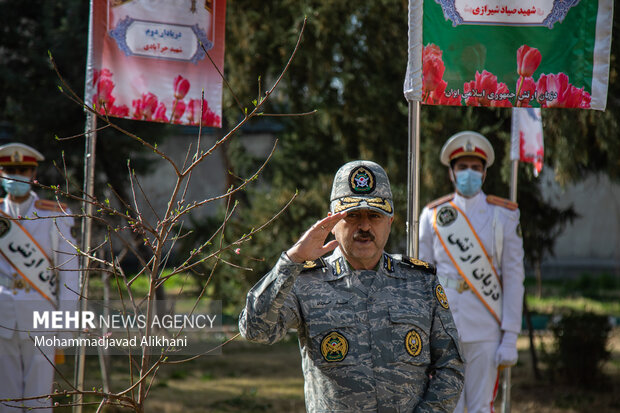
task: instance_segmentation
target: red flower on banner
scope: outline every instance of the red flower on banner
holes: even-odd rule
[[[188,116],[188,121],[190,125],[194,125],[197,124],[195,116],[195,111],[199,109],[200,107],[200,101],[197,99],[190,99],[188,106],[187,104]]]
[[[537,91],[538,95],[537,99],[542,107],[555,108],[590,108],[591,98],[590,94],[584,91],[584,88],[577,88],[569,82],[568,76],[564,73],[557,74],[541,75],[537,83]]]
[[[133,117],[134,119],[147,120],[152,120],[153,115],[157,109],[158,105],[158,99],[153,93],[149,92],[147,93],[143,93],[140,99],[134,100],[132,101],[132,105],[134,110]]]
[[[202,113],[200,117],[201,123],[204,126],[221,126],[221,119],[210,109],[207,101],[203,99],[201,104],[201,99],[191,99],[187,107],[188,111],[188,120],[191,125],[198,125],[198,112],[199,114],[202,105]]]
[[[516,107],[531,107],[530,102],[531,100],[535,99],[536,89],[536,83],[532,77],[520,77],[517,83],[517,96]]]
[[[506,84],[497,82],[497,76],[485,70],[481,74],[476,70],[475,79],[462,85],[464,90],[463,96],[466,100],[466,105],[471,106],[511,107],[513,105],[507,97],[510,93]]]
[[[173,109],[173,111],[172,118],[174,123],[181,123],[180,119],[183,115],[186,109],[186,104],[182,101],[175,101],[175,105]]]
[[[442,80],[443,75],[445,71],[445,67],[442,58],[442,51],[435,44],[428,44],[423,50],[422,64],[423,80],[423,89],[425,93],[435,90]]]
[[[178,75],[174,80],[174,98],[180,100],[184,98],[188,92],[190,88],[190,82],[185,78],[180,75]]]
[[[539,50],[535,48],[532,48],[526,45],[522,45],[517,51],[517,71],[520,77],[531,77],[541,63],[542,56]]]
[[[110,115],[123,118],[127,118],[129,115],[129,109],[126,105],[123,105],[119,106],[112,106],[112,107],[109,112]]]
[[[155,121],[164,122],[169,122],[169,120],[167,116],[166,115],[166,107],[165,105],[162,101],[158,106],[154,113],[154,119]]]
[[[112,94],[112,90],[114,89],[115,85],[111,78],[107,77],[101,77],[97,84],[97,92],[99,99],[107,102],[114,101],[114,98]]]
[[[112,72],[107,69],[97,70],[95,69],[93,73],[93,84],[95,87],[96,92],[93,97],[93,107],[101,114],[112,114],[115,110],[114,103],[115,99],[112,93],[115,85],[112,79]]]
[[[422,63],[422,74],[423,78],[422,83],[423,90],[422,101],[427,104],[442,105],[461,105],[461,97],[459,91],[450,90],[446,95],[447,82],[442,79],[445,71],[445,66],[442,57],[442,52],[440,48],[433,44],[429,44],[423,48]]]
[[[442,79],[436,88],[436,89],[428,94],[425,100],[425,104],[426,103],[437,105],[461,105],[461,96],[459,92],[451,90],[446,93],[447,83]]]

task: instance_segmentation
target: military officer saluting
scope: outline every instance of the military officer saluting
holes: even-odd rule
[[[440,159],[449,169],[450,178],[455,187],[455,192],[431,203],[424,208],[420,217],[419,256],[436,266],[440,281],[445,289],[459,334],[466,362],[464,391],[454,412],[463,412],[465,407],[469,413],[492,412],[499,367],[514,365],[517,360],[516,340],[521,327],[521,317],[524,288],[523,248],[519,224],[519,211],[516,203],[494,196],[484,194],[481,189],[488,168],[494,163],[494,152],[490,143],[482,134],[465,130],[452,136],[442,148]]]
[[[369,161],[353,161],[342,166],[335,175],[331,196],[330,213],[318,221],[287,251],[283,253],[273,269],[250,290],[239,321],[240,333],[250,341],[270,344],[282,339],[290,328],[297,328],[304,374],[307,412],[452,412],[462,388],[463,368],[456,331],[445,294],[431,265],[417,260],[384,253],[393,219],[393,200],[387,173],[377,164]],[[326,238],[331,232],[336,238],[325,244]],[[321,258],[332,250],[331,256]]]
[[[20,401],[19,399],[44,395],[52,393],[54,370],[49,360],[54,361],[55,347],[36,347],[32,337],[41,334],[48,336],[53,333],[33,330],[33,311],[75,310],[78,287],[77,258],[71,243],[75,244],[70,232],[73,220],[66,206],[58,202],[39,199],[32,186],[38,163],[44,159],[43,155],[31,147],[18,142],[0,146],[0,167],[2,186],[6,192],[6,197],[0,200],[0,315],[0,401],[0,411],[9,413],[26,411],[33,407],[38,412],[51,412],[50,401],[45,399]]]

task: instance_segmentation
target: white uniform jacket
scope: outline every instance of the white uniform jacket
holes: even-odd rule
[[[511,209],[491,203],[482,191],[472,198],[466,198],[456,193],[452,200],[467,216],[487,252],[491,255],[493,264],[501,278],[503,289],[503,301],[501,327],[475,294],[469,289],[459,293],[457,289],[444,286],[461,340],[465,342],[488,341],[500,341],[502,330],[518,333],[521,328],[524,272],[523,259],[524,255],[519,220],[520,213],[517,208]],[[419,242],[419,258],[436,265],[438,278],[455,279],[454,284],[462,279],[443,247],[433,227],[433,204],[437,207],[443,203],[432,202],[423,209],[420,219]]]
[[[33,200],[29,209],[23,216],[31,219],[20,219],[19,223],[29,232],[59,269],[57,282],[59,310],[76,310],[78,297],[76,293],[79,289],[78,261],[74,247],[69,244],[67,240],[76,245],[70,231],[74,221],[69,210],[60,208],[56,202],[40,200],[35,193],[31,192]],[[0,313],[3,317],[0,321],[0,337],[9,339],[13,334],[15,328],[19,330],[22,339],[28,338],[28,331],[33,325],[33,309],[44,311],[57,309],[35,289],[17,288],[10,288],[5,280],[15,280],[15,270],[0,254],[0,276],[3,280],[0,290]],[[0,208],[5,214],[10,215],[8,202],[4,199],[0,199]]]

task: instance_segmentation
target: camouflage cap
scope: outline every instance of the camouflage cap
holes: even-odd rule
[[[394,211],[393,206],[392,194],[388,177],[384,169],[375,162],[363,160],[359,160],[350,162],[342,166],[337,172],[334,178],[330,200],[330,209],[332,213],[336,213],[360,209],[371,209],[382,213],[389,216],[393,216]]]

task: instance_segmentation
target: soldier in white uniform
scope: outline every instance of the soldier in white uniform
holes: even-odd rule
[[[435,265],[439,279],[445,289],[462,345],[466,362],[465,385],[455,412],[463,412],[466,406],[468,413],[492,412],[497,388],[500,366],[515,365],[518,356],[516,342],[521,327],[522,305],[524,290],[523,246],[519,222],[519,212],[517,204],[495,196],[485,194],[481,189],[488,168],[494,163],[494,151],[488,140],[477,132],[465,131],[452,136],[441,149],[441,163],[449,167],[450,178],[455,187],[455,192],[432,202],[423,209],[420,219],[419,258]]]
[[[0,315],[0,401],[0,412],[12,413],[30,411],[34,406],[37,412],[52,412],[50,400],[5,401],[51,394],[54,372],[53,364],[55,353],[54,347],[36,347],[32,337],[38,333],[49,337],[50,332],[32,331],[34,309],[41,311],[76,309],[78,285],[77,260],[74,249],[69,242],[75,244],[70,231],[74,221],[65,205],[55,201],[41,200],[31,189],[38,162],[44,160],[43,155],[33,148],[17,142],[0,146],[0,167],[2,185],[8,195],[0,201]]]

